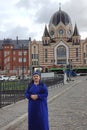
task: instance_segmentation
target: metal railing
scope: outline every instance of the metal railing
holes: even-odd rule
[[[22,99],[24,99],[24,92],[28,83],[28,81],[0,81],[0,108],[5,106],[8,105],[9,105],[18,101]]]
[[[25,98],[24,95],[25,89],[27,88],[28,84],[31,80],[21,80],[17,81],[0,81],[0,108],[1,108],[5,106],[9,105]],[[42,79],[43,82],[46,83],[47,87],[53,86],[61,83],[64,83],[64,77],[62,76],[58,76],[58,77]]]
[[[53,79],[53,77],[46,78],[48,77],[42,79],[42,80],[47,86],[48,87],[60,84],[62,84],[60,83],[64,84],[64,75],[56,75]]]

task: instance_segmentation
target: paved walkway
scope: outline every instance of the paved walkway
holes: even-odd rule
[[[22,101],[21,101],[7,107],[5,107],[1,109],[0,110],[0,130],[27,130],[27,101],[26,99]],[[51,123],[51,124],[50,124],[52,128],[51,130],[57,130],[57,128],[58,128],[58,125],[56,128],[53,126],[56,126],[55,124],[56,123],[59,124],[57,121],[53,121],[53,118],[51,121],[51,119],[52,117],[56,117],[57,116],[50,116],[53,114],[50,114],[54,112],[57,107],[59,108],[59,106],[55,107],[55,105],[59,104],[60,105],[58,102],[60,101],[57,102],[53,105],[52,105],[54,102],[55,101],[58,99],[57,97],[63,97],[59,95],[64,95],[64,93],[68,91],[74,86],[76,86],[77,82],[81,80],[78,80],[74,79],[76,80],[72,81],[69,83],[65,85],[61,85],[61,86],[58,85],[54,87],[49,88],[49,96],[48,100],[49,108],[49,115],[50,119],[49,119]],[[74,129],[64,129],[65,130],[76,130]],[[76,129],[77,130],[84,130],[82,129]],[[58,130],[64,130],[62,129],[58,129]],[[61,111],[61,106],[60,109]],[[55,98],[56,100],[54,100]],[[54,123],[53,123],[51,122],[54,122]]]
[[[69,91],[65,93],[61,96],[55,99],[56,100],[52,102],[49,106],[49,111],[50,123],[50,127],[51,129],[49,130],[87,130],[87,81],[83,81],[85,82],[82,82],[72,87],[73,88],[69,90]]]

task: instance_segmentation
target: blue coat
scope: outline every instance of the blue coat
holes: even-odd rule
[[[41,83],[36,86],[36,85],[32,83],[25,92],[25,96],[28,100],[28,130],[49,130],[48,115],[48,109],[47,102],[48,90],[46,86],[46,85]],[[29,97],[33,94],[37,94],[38,95],[38,99],[34,100],[30,98],[32,97]]]

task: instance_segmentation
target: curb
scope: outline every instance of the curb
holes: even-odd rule
[[[11,130],[18,125],[18,124],[23,122],[27,117],[27,113],[25,113],[25,114],[20,117],[19,117],[15,120],[8,124],[7,126],[0,128],[0,130]]]

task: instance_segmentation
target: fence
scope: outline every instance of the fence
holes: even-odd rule
[[[26,89],[28,82],[29,81],[0,81],[0,108],[5,106],[8,105],[9,105],[18,101],[24,98],[24,90]]]
[[[58,84],[62,84],[60,83],[64,84],[64,75],[57,75],[53,78],[54,77],[50,78],[52,77],[47,78],[47,77],[42,79],[43,82],[46,83],[47,87],[53,86]]]
[[[24,92],[27,87],[29,81],[30,83],[30,80],[29,80],[21,80],[17,81],[0,81],[0,108],[5,107],[3,106],[9,105],[25,98],[24,96]],[[54,85],[62,83],[64,83],[64,79],[63,76],[59,76],[61,77],[49,78],[48,79],[46,78],[42,79],[43,82],[47,84],[48,87]]]

